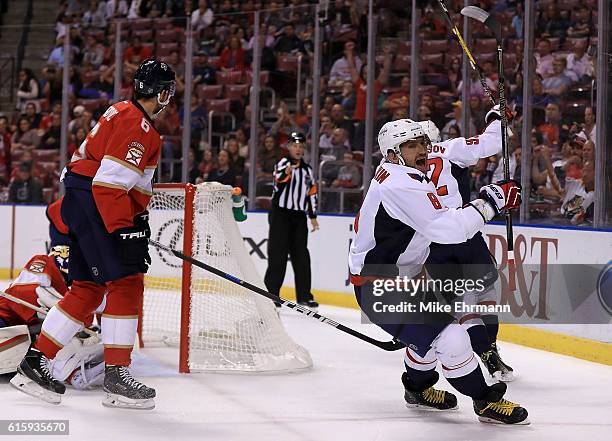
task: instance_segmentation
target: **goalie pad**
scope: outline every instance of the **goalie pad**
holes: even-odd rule
[[[101,385],[104,377],[104,349],[100,339],[97,335],[85,338],[75,337],[65,346],[58,352],[51,365],[52,374],[55,379],[72,384],[77,389],[89,389]]]
[[[0,374],[4,374],[14,372],[28,351],[31,341],[27,325],[19,325],[8,327],[0,328]]]

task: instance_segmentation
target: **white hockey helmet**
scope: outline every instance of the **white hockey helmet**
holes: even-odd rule
[[[385,123],[379,132],[378,139],[379,148],[382,154],[383,158],[387,158],[388,151],[392,150],[397,156],[401,165],[406,165],[400,153],[400,145],[408,141],[422,137],[427,139],[427,135],[420,124],[409,119],[401,119]]]
[[[440,131],[434,122],[430,120],[423,121],[418,122],[421,126],[431,142],[440,142],[441,140]]]

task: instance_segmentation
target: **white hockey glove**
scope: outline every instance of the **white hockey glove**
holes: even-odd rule
[[[500,108],[499,105],[495,105],[491,110],[489,110],[485,116],[485,125],[489,125],[492,121],[497,120],[501,120]],[[510,109],[506,107],[506,115],[508,124],[506,128],[507,132],[507,137],[509,138],[513,136],[513,133],[510,127],[510,123],[513,121],[514,115]]]
[[[52,287],[46,287],[38,286],[36,289],[37,297],[38,295],[37,301],[39,305],[49,311],[57,302],[64,297],[56,290]],[[40,317],[38,318],[44,319],[45,316],[40,313],[36,314]]]
[[[505,211],[513,210],[519,208],[521,203],[521,186],[516,181],[512,180],[503,181],[503,180],[493,184],[486,185],[481,188],[479,196],[490,204],[495,211],[496,216],[497,215]]]

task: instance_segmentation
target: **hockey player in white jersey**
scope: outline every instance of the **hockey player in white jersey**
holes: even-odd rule
[[[497,155],[501,150],[501,126],[499,106],[496,106],[485,115],[486,128],[482,134],[467,139],[462,137],[440,142],[440,132],[432,121],[419,121],[432,143],[428,151],[428,176],[436,188],[436,194],[443,205],[452,208],[458,208],[469,202],[470,192],[470,176],[468,167],[475,165],[479,159]],[[428,273],[435,278],[443,279],[455,276],[464,280],[482,278],[486,285],[484,290],[470,292],[464,296],[466,302],[484,305],[496,305],[496,296],[494,284],[498,277],[496,267],[481,233],[477,232],[473,237],[459,244],[448,244],[432,243],[426,265]],[[502,360],[497,349],[498,317],[494,314],[481,315],[467,312],[457,319],[468,329],[474,351],[479,355],[490,374],[494,378],[505,382],[514,380],[514,370]]]
[[[368,307],[367,296],[379,281],[402,274],[411,277],[417,276],[428,256],[430,243],[461,243],[473,237],[485,224],[503,211],[517,208],[520,203],[520,188],[513,180],[483,187],[481,197],[460,208],[449,208],[442,205],[436,194],[436,188],[426,176],[429,140],[419,123],[408,120],[398,120],[385,124],[377,137],[384,160],[378,168],[355,222],[356,236],[349,251],[349,265],[358,303],[370,320],[407,345],[404,362],[406,370],[402,376],[407,405],[424,407],[442,410],[455,408],[458,402],[453,394],[432,388],[439,378],[435,370],[438,359],[441,363],[443,374],[455,389],[473,399],[474,410],[481,421],[511,424],[528,424],[526,409],[503,398],[507,388],[503,382],[488,386],[472,350],[467,330],[457,323],[437,323],[387,322]]]

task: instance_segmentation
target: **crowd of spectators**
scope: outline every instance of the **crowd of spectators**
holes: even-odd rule
[[[58,174],[62,79],[64,60],[64,39],[69,33],[71,47],[69,154],[78,146],[109,103],[131,96],[131,78],[140,61],[154,55],[170,63],[177,73],[177,96],[155,124],[163,135],[163,159],[159,180],[180,180],[185,64],[184,48],[186,17],[190,17],[194,38],[191,109],[191,151],[188,160],[189,178],[193,183],[213,180],[246,188],[250,172],[256,173],[258,202],[264,207],[270,193],[272,167],[286,153],[285,144],[291,131],[302,131],[311,140],[312,103],[310,97],[295,103],[297,61],[303,63],[304,85],[311,76],[315,14],[312,3],[304,0],[225,0],[221,1],[159,0],[61,1],[56,25],[57,39],[46,66],[39,74],[24,67],[19,73],[15,114],[0,116],[0,184],[9,187],[32,181],[41,185],[47,203],[56,195]],[[477,5],[492,12],[502,24],[506,42],[505,65],[511,106],[514,110],[511,167],[514,178],[519,178],[521,148],[532,148],[532,187],[524,193],[532,199],[532,217],[564,217],[575,223],[588,222],[592,215],[593,150],[595,145],[595,110],[590,100],[595,73],[594,62],[596,2],[592,0],[542,0],[537,3],[535,61],[532,103],[525,108],[532,112],[534,129],[531,141],[519,140],[523,113],[522,92],[524,12],[522,1],[480,0]],[[322,27],[324,35],[320,101],[319,158],[305,158],[316,167],[322,164],[323,209],[339,211],[339,189],[354,190],[362,187],[368,62],[374,63],[375,133],[387,121],[408,117],[410,97],[410,11],[402,4],[386,0],[377,1],[378,36],[375,60],[367,60],[367,2],[360,0],[332,0]],[[424,2],[419,25],[420,65],[417,118],[433,120],[441,130],[443,139],[475,136],[484,129],[484,115],[491,105],[475,73],[463,79],[461,49],[449,39],[450,31],[433,3]],[[248,100],[254,45],[253,13],[261,9],[262,86],[276,94],[275,108],[270,94],[262,93],[262,107],[267,109],[257,129],[256,164],[249,164],[250,108]],[[485,27],[474,21],[472,46],[489,87],[496,93],[498,82],[494,39]],[[499,156],[481,160],[472,170],[473,191],[502,175]],[[120,22],[123,48],[121,84],[115,87],[115,33]],[[458,24],[463,1],[451,1],[450,9]],[[358,208],[360,195],[342,206],[346,212]],[[461,116],[465,106],[469,112],[468,127],[462,132]],[[469,103],[460,101],[464,81],[468,81]],[[219,111],[211,128],[208,121],[209,110]],[[38,194],[37,185],[28,185],[28,192]],[[18,191],[9,191],[11,200]]]

